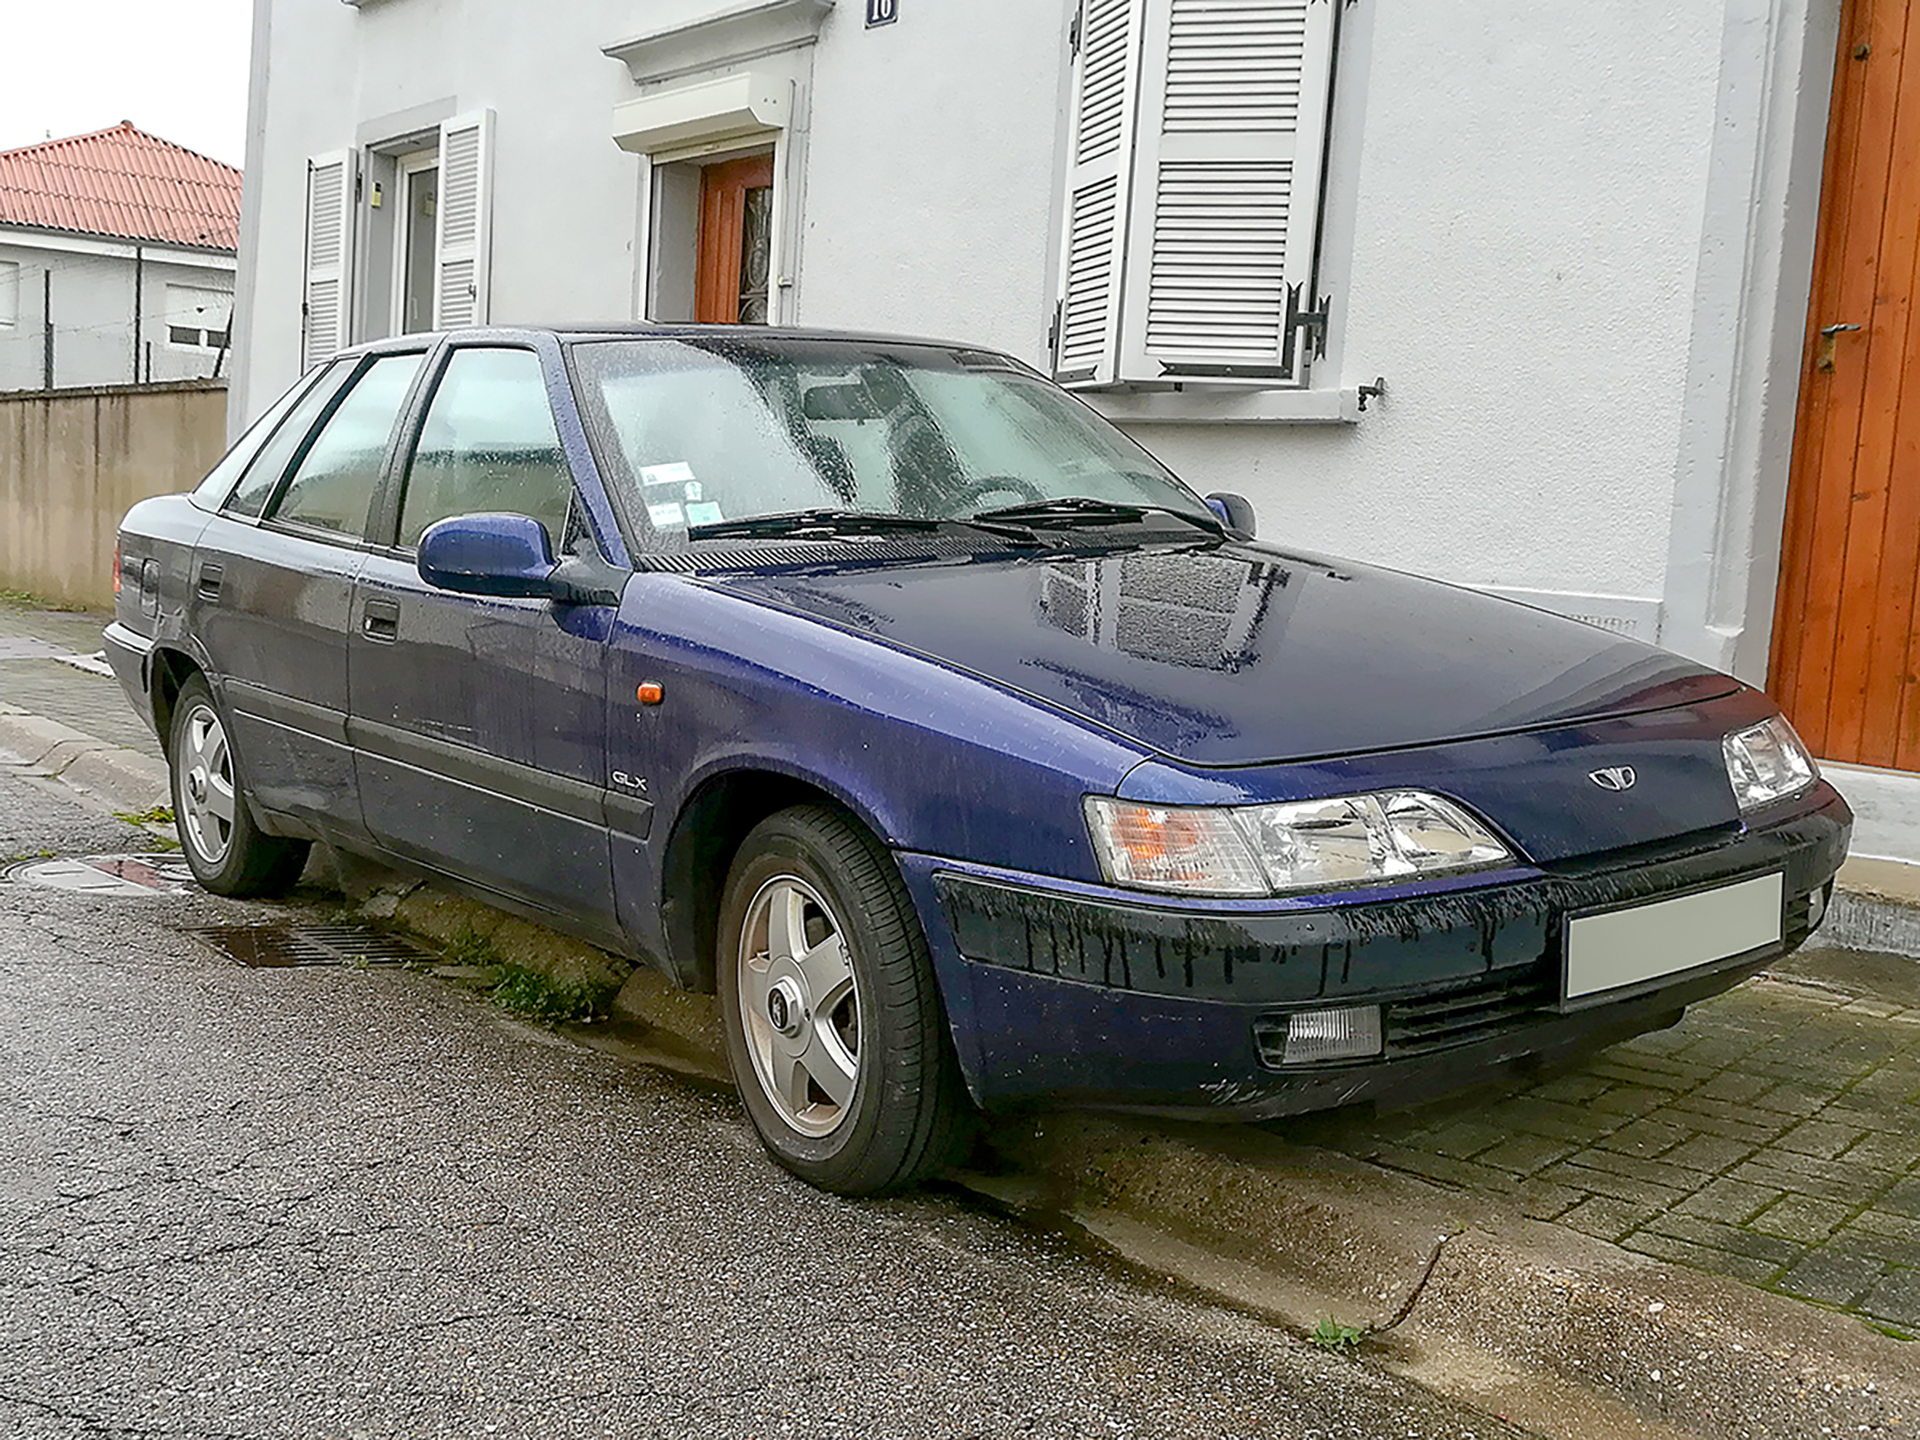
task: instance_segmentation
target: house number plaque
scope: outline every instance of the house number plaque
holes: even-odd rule
[[[893,23],[897,18],[898,0],[867,0],[866,15],[866,26],[870,28]]]

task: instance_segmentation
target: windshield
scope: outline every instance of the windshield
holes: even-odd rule
[[[1205,505],[1138,446],[1050,384],[999,355],[932,346],[834,341],[768,341],[705,336],[578,343],[572,350],[577,382],[611,484],[624,488],[633,514],[651,527],[657,548],[700,538],[700,527],[804,511],[832,510],[955,521],[1007,506],[1074,497],[1171,511],[1215,524]]]

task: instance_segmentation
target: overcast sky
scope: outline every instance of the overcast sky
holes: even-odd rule
[[[244,162],[251,0],[53,0],[49,3],[6,5],[6,77],[0,88],[0,150],[106,128],[126,119],[148,132],[239,167]]]

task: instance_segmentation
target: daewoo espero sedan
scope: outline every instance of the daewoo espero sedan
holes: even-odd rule
[[[212,892],[267,895],[291,885],[315,840],[429,875],[718,994],[733,1075],[767,1150],[798,1176],[846,1194],[911,1184],[951,1158],[976,1109],[1065,1104],[1237,1119],[1413,1096],[1542,1064],[1661,1025],[1801,943],[1822,915],[1852,818],[1770,700],[1732,678],[1600,629],[1433,581],[1256,541],[1243,499],[1200,496],[1072,397],[1008,356],[955,344],[760,329],[477,329],[363,346],[317,367],[276,402],[192,493],[141,502],[124,520],[108,649],[128,695],[165,741],[185,859]]]

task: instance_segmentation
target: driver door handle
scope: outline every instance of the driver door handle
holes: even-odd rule
[[[392,643],[397,640],[400,608],[397,602],[387,600],[369,599],[365,604],[362,615],[362,632],[370,639],[384,643]]]

